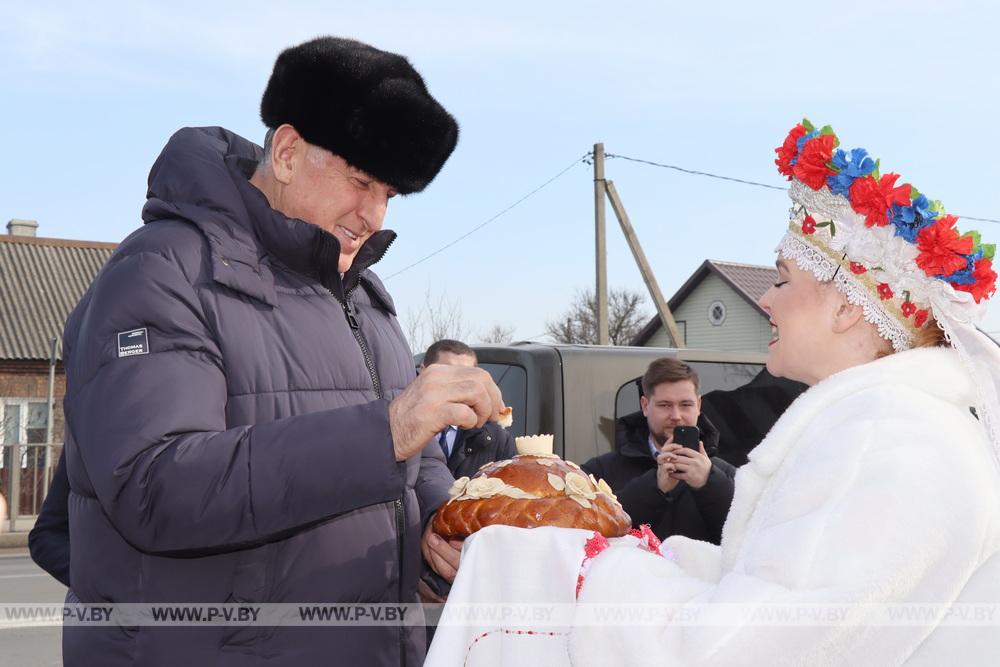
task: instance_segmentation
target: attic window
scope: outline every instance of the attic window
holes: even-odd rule
[[[721,301],[714,301],[709,305],[708,312],[708,318],[710,323],[714,326],[719,326],[723,324],[726,318],[726,305]]]

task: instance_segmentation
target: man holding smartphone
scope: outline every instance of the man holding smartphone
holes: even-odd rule
[[[641,411],[620,418],[617,425],[615,451],[594,458],[582,465],[583,470],[607,480],[636,526],[647,522],[660,539],[673,535],[682,535],[694,539],[718,543],[733,495],[735,467],[716,456],[719,432],[700,411],[699,380],[696,372],[686,364],[674,358],[661,358],[651,363],[642,379]]]

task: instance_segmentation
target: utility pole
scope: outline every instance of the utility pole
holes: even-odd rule
[[[612,181],[606,181],[606,191],[614,212],[622,229],[663,325],[669,333],[675,348],[685,348],[685,343],[679,334],[679,330],[643,251],[620,198]]]
[[[595,143],[594,148],[595,216],[596,236],[595,242],[596,256],[596,286],[595,295],[597,307],[598,343],[602,345],[609,345],[607,275],[606,264],[605,215],[605,195],[610,201],[614,212],[625,236],[662,324],[667,329],[675,348],[684,348],[685,344],[644,253],[613,182],[605,179],[604,165],[605,155],[603,143]]]
[[[597,308],[597,319],[598,345],[609,345],[608,303],[605,220],[605,198],[606,190],[604,170],[604,143],[595,143],[594,148],[595,224],[596,276],[595,296]]]

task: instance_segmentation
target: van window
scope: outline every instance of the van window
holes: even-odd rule
[[[515,365],[491,363],[480,363],[479,367],[489,372],[502,394],[505,403],[513,409],[513,425],[509,430],[512,436],[517,437],[525,435],[526,429],[527,387],[527,373],[523,367]]]

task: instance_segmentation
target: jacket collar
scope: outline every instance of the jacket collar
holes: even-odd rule
[[[360,249],[350,270],[341,278],[337,268],[340,252],[339,241],[331,234],[302,220],[289,217],[270,207],[267,197],[248,181],[262,156],[262,148],[221,127],[183,128],[172,136],[151,169],[143,219],[147,223],[166,218],[179,218],[189,221],[201,230],[210,246],[213,280],[274,307],[277,302],[270,265],[275,261],[297,272],[314,277],[341,299],[363,281],[373,297],[395,314],[392,303],[380,281],[367,269],[382,258],[397,235],[390,230],[379,230]]]

